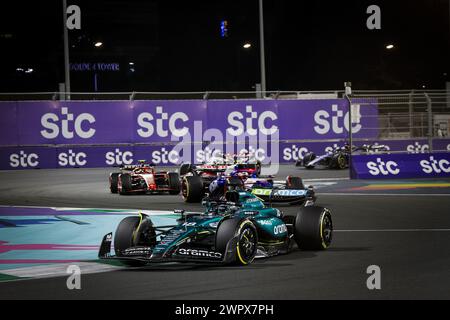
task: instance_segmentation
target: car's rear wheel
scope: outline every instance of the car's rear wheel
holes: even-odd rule
[[[255,225],[249,219],[239,219],[229,219],[224,221],[220,224],[216,234],[216,251],[225,255],[231,253],[233,258],[228,262],[239,265],[247,265],[253,262],[257,252],[258,236]],[[237,239],[236,243],[231,243],[232,246],[227,248],[229,241],[235,237],[237,235]],[[225,252],[228,248],[229,253]]]
[[[347,161],[345,155],[341,153],[337,153],[339,154],[334,155],[331,162],[331,167],[335,169],[345,169],[347,166]]]
[[[118,178],[120,173],[111,173],[109,177],[109,184],[111,193],[117,193],[118,191]]]
[[[141,218],[136,216],[131,216],[123,219],[119,224],[116,230],[114,238],[114,247],[115,253],[117,257],[124,257],[123,251],[131,247],[135,246],[135,237],[136,231],[141,221]],[[124,259],[120,261],[125,265],[136,267],[145,265],[145,262],[141,261]]]
[[[256,174],[258,178],[261,174],[262,168],[262,163],[259,161],[257,161],[256,166]]]
[[[305,250],[322,250],[327,249],[330,245],[332,240],[333,226],[331,212],[326,208],[315,206],[308,207],[302,207],[295,218],[294,231],[294,238],[297,243],[299,248]]]
[[[179,171],[179,175],[182,176],[186,175],[188,173],[193,171],[193,169],[192,164],[186,163],[187,164],[182,164],[180,167]]]
[[[204,196],[204,187],[202,178],[198,176],[185,176],[182,181],[181,186],[182,195],[185,202],[190,203],[197,203],[201,202],[201,201]]]
[[[168,174],[168,181],[169,187],[170,189],[169,194],[174,195],[178,195],[180,192],[181,188],[181,184],[179,174],[175,172],[171,172],[169,173]]]
[[[122,174],[121,173],[119,177],[121,186],[118,192],[122,195],[124,195],[131,191],[132,191],[132,179],[130,174],[126,173]]]

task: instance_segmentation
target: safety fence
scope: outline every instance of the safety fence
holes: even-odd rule
[[[450,137],[450,94],[445,91],[417,92],[412,92],[403,92],[386,94],[382,94],[371,92],[358,92],[351,98],[352,102],[357,103],[362,108],[369,107],[376,101],[378,112],[377,116],[379,133],[378,139],[408,139],[425,138],[429,139]],[[360,130],[370,130],[371,128],[365,127]],[[367,117],[368,115],[362,113],[361,117]]]
[[[73,92],[69,93],[61,92],[38,92],[16,93],[0,93],[0,101],[26,101],[49,100],[57,101],[58,100],[70,100],[74,101],[82,100],[86,101],[97,100],[106,100],[110,101],[119,100],[204,100],[225,99],[229,100],[246,99],[329,99],[341,97],[344,90],[327,90],[325,91],[266,91],[262,92],[250,91],[213,91],[191,92],[139,92],[135,91],[131,92]]]

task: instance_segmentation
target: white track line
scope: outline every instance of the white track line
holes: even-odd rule
[[[137,214],[140,212],[150,215],[164,215],[171,214],[176,215],[173,210],[161,210],[135,209],[106,208],[76,207],[53,207],[39,206],[17,205],[0,205],[0,208],[19,208],[28,209],[26,208],[35,209],[50,209],[55,210],[55,213],[60,216],[64,216],[64,211],[86,211],[90,210],[94,212],[97,210],[106,211],[111,211],[111,213],[122,214],[127,215],[125,214],[130,214],[134,213]],[[101,213],[97,214],[101,216]],[[54,215],[53,213],[48,215]]]
[[[305,178],[304,181],[340,181],[351,180],[348,178],[319,178],[311,179]]]
[[[340,233],[349,232],[450,232],[450,229],[362,229],[358,230],[357,229],[353,230],[333,230],[333,232],[342,232]]]
[[[67,273],[67,268],[71,265],[76,265],[81,269],[81,273],[84,274],[100,273],[118,270],[123,269],[123,267],[110,265],[96,262],[74,262],[70,263],[56,264],[51,264],[20,268],[12,269],[0,270],[0,273],[18,277],[35,278],[42,278],[53,277],[68,276],[71,275]]]

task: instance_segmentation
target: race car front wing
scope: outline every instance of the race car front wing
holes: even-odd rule
[[[154,248],[152,247],[141,246],[131,247],[123,251],[120,256],[111,254],[112,239],[113,237],[112,233],[109,233],[104,236],[99,250],[98,257],[103,260],[138,261],[148,264],[172,262],[195,263],[229,264],[229,263],[236,260],[234,247],[236,247],[238,239],[237,235],[230,239],[227,245],[225,252],[221,253],[210,250],[205,250],[204,248],[186,247],[187,246],[173,248],[164,252],[155,252]]]

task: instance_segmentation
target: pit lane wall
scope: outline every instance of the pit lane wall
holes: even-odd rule
[[[392,179],[415,178],[429,178],[450,177],[450,153],[445,153],[408,154],[390,154],[368,155],[356,155],[352,157],[351,176],[354,179]]]
[[[184,162],[198,163],[212,155],[213,150],[218,148],[230,153],[238,153],[244,149],[254,152],[263,163],[292,163],[309,151],[322,153],[336,145],[341,145],[348,137],[349,104],[343,99],[301,100],[262,100],[110,101],[44,101],[0,102],[0,170],[41,168],[92,167],[119,166],[133,163],[142,158],[157,165],[175,165]],[[385,143],[392,151],[427,152],[427,140],[415,140],[377,141],[379,134],[378,105],[376,99],[369,103],[366,98],[364,105],[359,105],[356,99],[352,105],[352,132],[355,140]],[[439,150],[450,150],[450,140],[438,140]]]

